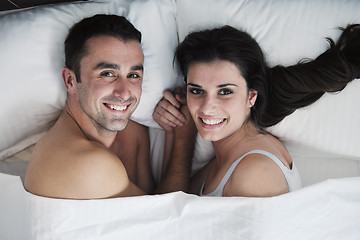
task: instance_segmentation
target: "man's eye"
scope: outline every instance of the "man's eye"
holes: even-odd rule
[[[198,95],[203,93],[203,90],[196,88],[189,88],[188,92],[194,95]]]
[[[107,71],[106,72],[102,72],[100,75],[100,76],[105,77],[113,77],[116,75],[114,73]]]
[[[142,81],[142,76],[140,74],[134,73],[132,73],[127,76],[128,80],[129,81],[135,83],[140,82],[138,81]]]
[[[229,89],[221,89],[219,92],[220,95],[228,95],[233,93],[233,91]]]
[[[133,74],[129,74],[128,77],[129,78],[140,78],[139,74],[131,73]]]

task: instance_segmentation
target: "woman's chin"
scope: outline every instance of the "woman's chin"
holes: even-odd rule
[[[217,134],[212,134],[201,132],[199,132],[201,137],[205,140],[208,141],[216,142],[217,141],[221,140],[221,137]]]

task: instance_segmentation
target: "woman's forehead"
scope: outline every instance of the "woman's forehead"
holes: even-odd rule
[[[189,66],[187,77],[187,82],[190,83],[204,84],[209,85],[209,84],[214,85],[232,84],[241,85],[246,84],[245,80],[242,75],[238,67],[233,63],[229,61],[223,60],[217,60],[209,62],[200,62],[194,63]]]

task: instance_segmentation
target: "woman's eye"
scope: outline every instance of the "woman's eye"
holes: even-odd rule
[[[203,90],[196,88],[189,88],[188,92],[195,95],[198,95],[203,93]]]
[[[228,95],[233,93],[233,91],[229,89],[221,89],[219,92],[220,95]]]

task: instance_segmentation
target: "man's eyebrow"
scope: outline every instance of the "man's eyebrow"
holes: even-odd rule
[[[121,67],[119,65],[111,63],[104,62],[100,62],[102,63],[97,64],[94,69],[94,70],[103,69],[109,68],[108,69],[120,70]],[[144,68],[142,64],[138,64],[140,65],[136,65],[132,67],[131,68],[132,71],[143,71]]]
[[[132,71],[143,71],[144,69],[143,65],[141,64],[137,65],[136,65],[132,67],[131,68]]]
[[[120,70],[120,66],[119,66],[116,64],[109,63],[105,62],[100,62],[102,63],[97,64],[94,69],[95,70],[108,68],[118,70]]]

